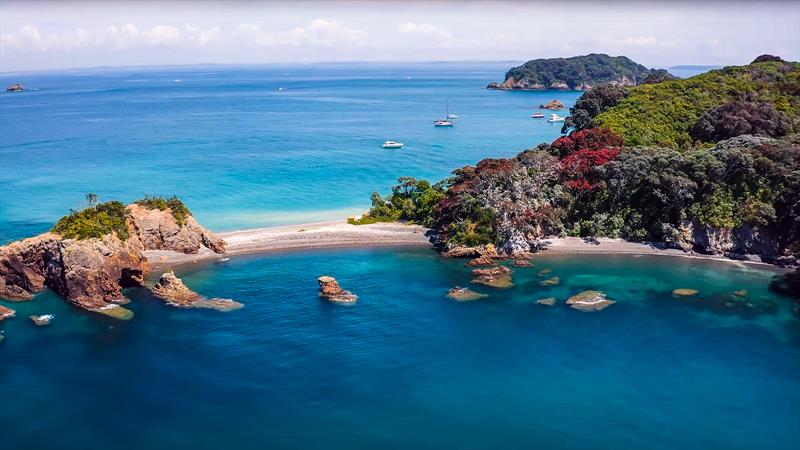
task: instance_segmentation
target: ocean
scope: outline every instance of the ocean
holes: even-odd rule
[[[46,450],[221,449],[686,449],[795,449],[800,442],[800,322],[790,300],[768,289],[778,270],[765,266],[661,256],[543,255],[534,258],[534,267],[514,269],[514,287],[503,291],[469,284],[472,276],[462,260],[443,259],[427,248],[364,248],[305,251],[232,257],[229,261],[192,264],[175,268],[188,286],[204,295],[232,298],[247,305],[230,313],[169,307],[141,287],[127,290],[135,316],[129,323],[86,314],[46,290],[29,302],[0,302],[17,310],[17,317],[0,322],[1,448]],[[342,217],[368,208],[370,191],[387,192],[398,175],[437,179],[486,157],[505,157],[559,136],[559,127],[529,118],[539,104],[556,98],[571,106],[578,92],[505,92],[484,90],[486,82],[501,79],[507,65],[496,63],[456,64],[265,66],[104,69],[0,76],[3,85],[21,81],[34,91],[0,95],[0,241],[42,233],[92,191],[104,199],[134,200],[146,194],[180,195],[202,223],[217,231]],[[361,298],[354,306],[334,305],[319,299],[316,277],[332,275]],[[570,296],[589,289],[604,291],[616,304],[592,314],[573,310],[563,302]],[[460,303],[445,296],[455,284],[490,294],[485,300]],[[453,129],[435,129],[431,122],[448,107],[461,117]],[[36,328],[26,316],[47,313],[57,316],[49,327]],[[561,278],[558,286],[540,286],[542,268]],[[384,150],[379,145],[389,138],[407,143],[403,150]],[[696,297],[678,298],[670,293],[677,288],[697,289]],[[535,303],[544,296],[558,299],[553,307]]]

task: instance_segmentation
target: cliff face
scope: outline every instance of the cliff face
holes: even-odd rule
[[[602,54],[590,54],[568,58],[535,59],[509,70],[506,74],[505,81],[501,83],[489,83],[487,89],[516,90],[587,90],[599,84],[610,84],[624,86],[633,86],[641,83],[654,72],[624,56],[614,57]]]
[[[81,239],[64,239],[59,234],[50,232],[0,247],[0,296],[11,299],[28,300],[36,293],[48,287],[64,297],[70,302],[88,310],[97,310],[110,304],[126,302],[121,292],[124,287],[140,286],[151,268],[141,252],[153,249],[164,249],[195,254],[203,245],[220,254],[224,251],[224,242],[188,216],[183,225],[178,225],[169,210],[151,210],[132,204],[126,211],[126,224],[131,236],[124,241],[115,234],[108,234],[99,238]]]

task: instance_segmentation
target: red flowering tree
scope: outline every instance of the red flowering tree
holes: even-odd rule
[[[621,147],[623,144],[623,138],[608,128],[593,128],[574,132],[567,136],[558,139],[551,144],[551,153],[563,158],[578,150],[585,149],[597,150],[612,147]]]
[[[566,180],[568,187],[579,192],[592,190],[596,187],[598,182],[593,175],[594,168],[605,164],[614,159],[619,155],[620,149],[616,148],[604,148],[598,149],[584,148],[570,154],[561,160],[561,167],[562,175]]]

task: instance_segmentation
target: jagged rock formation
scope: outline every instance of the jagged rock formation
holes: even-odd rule
[[[566,58],[538,59],[529,61],[522,65],[511,69],[506,73],[505,80],[501,83],[495,82],[488,84],[487,89],[516,90],[587,90],[600,84],[610,84],[624,86],[633,86],[641,83],[654,72],[624,56],[613,57],[602,54],[591,54]]]
[[[336,279],[330,276],[322,276],[317,279],[321,289],[320,296],[334,303],[353,304],[358,300],[358,296],[351,293],[350,291],[342,289]]]
[[[73,304],[85,309],[119,318],[130,318],[129,310],[113,308],[108,306],[127,302],[122,293],[123,288],[142,285],[150,267],[142,251],[154,249],[166,249],[195,254],[201,247],[210,245],[210,249],[217,252],[224,252],[224,243],[209,231],[198,225],[190,215],[182,226],[178,226],[169,210],[151,210],[132,204],[125,211],[125,224],[129,235],[123,240],[115,231],[102,236],[85,239],[66,239],[57,233],[51,232],[12,243],[0,248],[0,297],[16,300],[30,300],[34,294],[48,287]]]
[[[229,311],[242,308],[244,305],[231,299],[217,298],[213,298],[209,299],[193,291],[186,286],[181,279],[175,276],[173,272],[167,272],[162,274],[158,281],[151,290],[153,295],[166,301],[168,305],[185,308],[205,308],[216,309],[222,311]]]
[[[540,104],[539,108],[553,110],[561,110],[566,108],[565,104],[557,100],[553,100],[549,102],[544,104]]]
[[[15,316],[16,312],[13,309],[0,305],[0,321],[2,321],[7,318],[11,318]]]
[[[508,288],[513,286],[513,282],[511,274],[512,270],[505,266],[496,265],[492,267],[484,269],[474,269],[471,273],[477,277],[471,281],[473,283],[480,284],[491,287],[498,288]]]

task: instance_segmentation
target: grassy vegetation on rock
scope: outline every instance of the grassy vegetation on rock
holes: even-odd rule
[[[98,238],[114,232],[120,239],[125,240],[130,236],[126,221],[125,205],[117,200],[94,205],[81,211],[74,211],[70,214],[60,219],[52,230],[65,238],[72,239],[80,239]]]
[[[167,198],[156,196],[144,196],[146,197],[135,202],[136,204],[149,209],[170,210],[178,225],[182,226],[191,214],[189,210],[181,200],[175,196]]]

